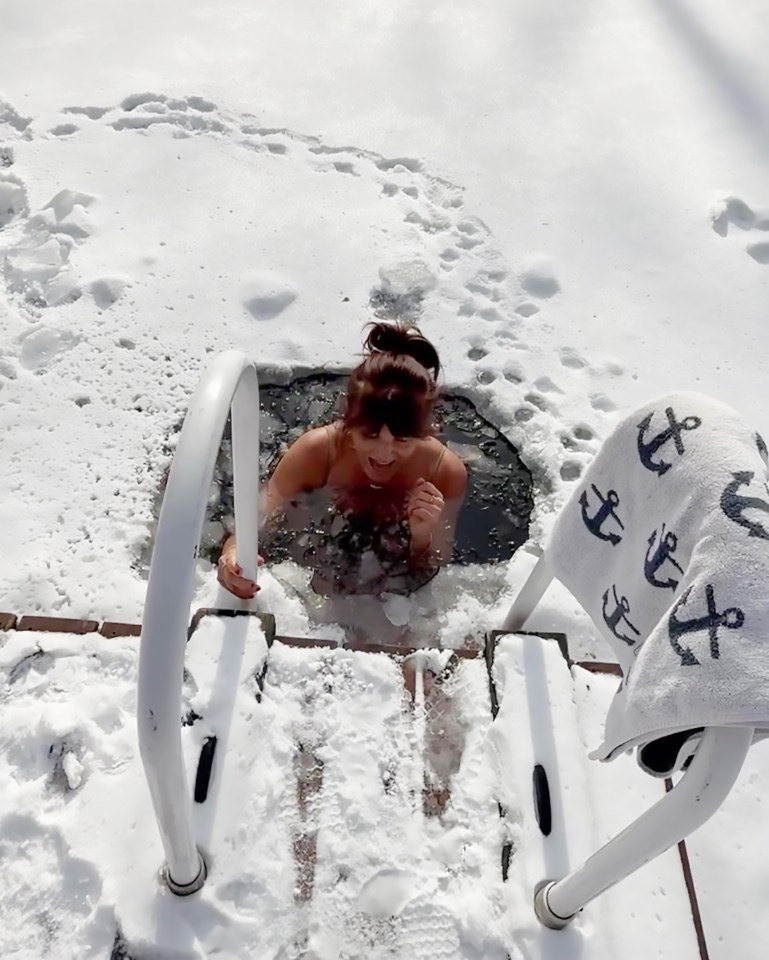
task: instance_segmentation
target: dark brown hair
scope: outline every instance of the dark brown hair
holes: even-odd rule
[[[437,351],[416,327],[382,322],[373,324],[364,342],[364,359],[353,371],[349,380],[343,419],[345,427],[362,427],[377,434],[385,424],[395,437],[424,437],[433,432],[432,423],[433,408],[438,395],[437,379],[441,368]]]

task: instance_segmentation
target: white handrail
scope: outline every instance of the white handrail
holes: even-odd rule
[[[508,632],[517,632],[521,630],[543,596],[554,577],[547,554],[542,553],[510,608],[501,629]]]
[[[193,893],[205,883],[206,866],[193,838],[190,796],[181,747],[181,700],[186,641],[194,584],[194,574],[210,487],[227,417],[231,409],[236,533],[238,560],[246,577],[256,578],[258,547],[259,419],[259,382],[254,364],[241,352],[230,351],[220,354],[203,375],[190,402],[178,442],[163,499],[153,551],[141,633],[137,717],[139,746],[166,857],[164,876],[169,888],[178,895]]]
[[[727,797],[741,770],[755,731],[747,727],[711,727],[706,729],[690,765],[677,785],[653,806],[566,877],[557,881],[545,880],[536,885],[534,901],[535,914],[544,925],[557,930],[567,926],[585,905],[700,827],[715,813]]]
[[[687,836],[709,819],[721,805],[736,781],[753,738],[753,729],[738,727],[710,727],[705,730],[689,767],[675,788],[621,832],[592,855],[584,864],[562,879],[545,879],[537,884],[534,894],[534,912],[542,924],[553,929],[562,929],[572,922],[579,911],[595,898]],[[503,631],[520,632],[555,577],[547,554],[543,553],[520,590],[504,621]]]

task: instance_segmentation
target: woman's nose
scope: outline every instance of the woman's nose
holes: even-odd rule
[[[379,449],[390,450],[394,445],[394,437],[386,426],[383,426],[379,433],[377,438]]]

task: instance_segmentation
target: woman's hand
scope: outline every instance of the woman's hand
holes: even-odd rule
[[[407,503],[407,514],[411,537],[412,553],[418,555],[429,550],[433,542],[434,535],[437,531],[441,522],[444,508],[444,499],[439,489],[432,483],[420,478],[409,495]]]
[[[234,595],[245,600],[253,598],[260,588],[256,582],[244,577],[242,569],[237,562],[235,541],[234,537],[230,537],[225,543],[218,564],[218,582],[227,590]],[[261,554],[258,558],[258,565],[262,566],[265,562]]]

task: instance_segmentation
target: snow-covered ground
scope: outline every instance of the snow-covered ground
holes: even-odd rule
[[[760,0],[667,0],[559,3],[554,0],[358,3],[135,3],[123,6],[5,0],[0,17],[0,438],[0,610],[140,621],[146,584],[136,564],[176,424],[204,367],[218,351],[237,347],[280,374],[353,364],[374,289],[420,294],[422,328],[440,349],[447,386],[465,391],[519,448],[537,481],[532,547],[544,543],[557,509],[620,412],[673,387],[709,392],[734,406],[765,435],[769,429],[765,324],[769,302],[769,15]],[[134,744],[136,642],[51,640],[53,652],[16,669],[38,638],[8,635],[2,653],[2,907],[19,921],[0,935],[3,956],[108,956],[118,919],[138,956],[159,956],[183,910],[191,933],[177,943],[176,956],[248,955],[255,927],[278,915],[258,913],[266,882],[254,859],[225,907],[218,885],[195,906],[170,907],[140,884],[159,865],[160,850]],[[665,880],[632,880],[638,898],[590,908],[574,933],[542,937],[529,913],[523,856],[503,889],[480,840],[474,874],[460,873],[440,904],[455,913],[460,956],[603,956],[599,917],[610,916],[628,956],[677,955],[676,942],[691,943],[691,919]],[[757,746],[732,798],[690,844],[712,957],[764,957],[760,892],[769,880],[757,833],[769,772]],[[431,590],[436,640],[446,647],[499,623],[533,559],[523,551],[503,569],[444,571]],[[625,760],[582,774],[586,760],[569,756],[562,776],[587,777],[601,798],[571,865],[626,820],[653,788]],[[302,634],[312,628],[289,571],[266,572],[260,602],[277,615],[280,632]],[[608,656],[564,592],[552,591],[536,626],[566,629],[577,656]],[[280,737],[258,746],[245,729],[241,743],[255,811],[236,844],[252,843],[270,788],[250,766],[258,748],[268,766],[282,755]],[[292,726],[289,681],[310,682],[286,662],[286,687],[273,690],[276,728]],[[432,897],[405,868],[395,884],[419,921],[419,897]],[[585,746],[594,744],[607,697],[599,691],[586,709]],[[216,596],[213,572],[201,563],[195,599],[204,604]],[[329,771],[347,747],[339,735],[324,745]],[[426,832],[412,853],[421,865],[430,861]],[[348,863],[364,894],[363,860]],[[283,956],[277,932],[263,956]],[[424,619],[424,606],[414,600],[407,616]],[[332,703],[319,725],[337,722]]]

